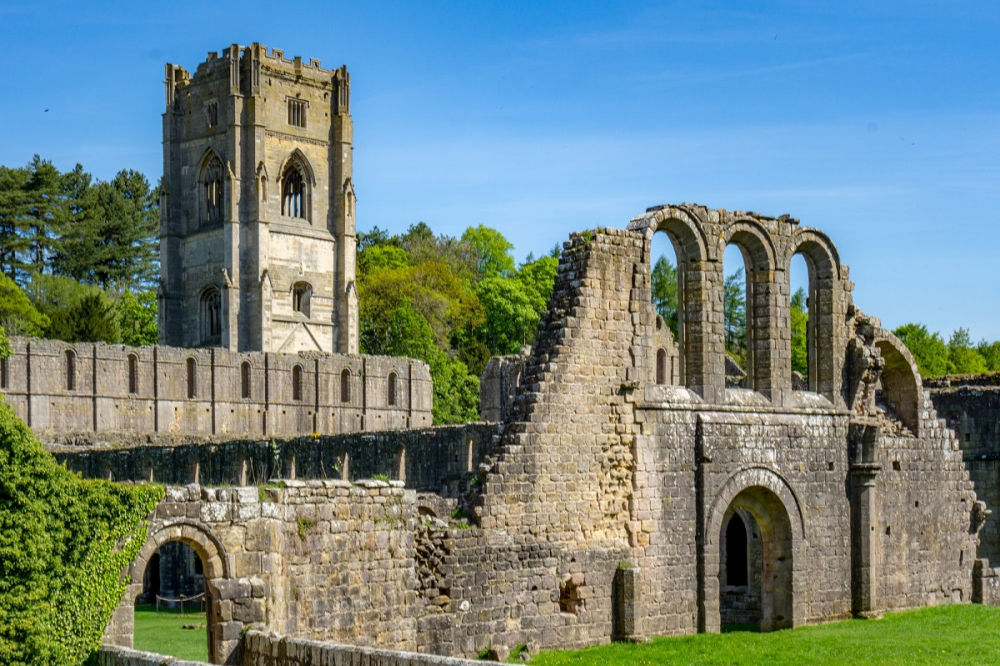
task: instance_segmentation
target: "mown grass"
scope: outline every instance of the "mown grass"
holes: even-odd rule
[[[138,605],[135,610],[134,648],[190,660],[207,661],[208,655],[206,617],[205,612],[186,612],[163,610],[157,613],[154,605]],[[199,629],[184,629],[184,625],[197,625]]]
[[[655,639],[645,644],[614,644],[574,651],[544,651],[532,658],[530,663],[536,666],[642,664],[909,664],[1000,664],[1000,608],[977,605],[950,605],[888,614],[880,620],[852,620],[763,634],[740,632]]]

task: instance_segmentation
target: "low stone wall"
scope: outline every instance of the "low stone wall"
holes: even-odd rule
[[[260,437],[427,427],[432,424],[432,384],[428,366],[421,361],[398,357],[310,353],[292,354],[252,352],[238,353],[219,348],[192,349],[155,346],[134,347],[96,343],[70,343],[29,338],[11,338],[12,357],[0,362],[0,390],[18,414],[40,437],[61,433],[148,433],[251,436]]]
[[[973,573],[973,602],[994,606],[1000,606],[1000,568],[990,568],[988,560],[980,559],[975,562]]]
[[[410,488],[439,490],[452,481],[461,479],[473,472],[488,453],[499,427],[481,423],[412,430],[268,440],[235,440],[224,442],[197,442],[175,445],[149,445],[115,449],[89,447],[61,447],[53,452],[58,460],[88,478],[106,478],[114,480],[153,481],[170,485],[260,485],[273,478],[296,479],[357,479],[384,476],[405,482]]]
[[[96,662],[97,666],[209,666],[208,662],[204,662],[184,660],[169,656],[121,647],[104,645],[99,649]]]
[[[368,666],[474,666],[485,663],[480,660],[473,660],[338,644],[262,633],[257,631],[250,631],[244,636],[242,666],[324,666],[332,664],[364,664]]]

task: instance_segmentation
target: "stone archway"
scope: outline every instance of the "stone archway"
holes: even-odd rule
[[[133,646],[134,630],[134,610],[136,599],[142,592],[145,571],[161,546],[175,541],[190,546],[201,561],[205,580],[208,652],[209,660],[214,663],[221,663],[233,650],[232,640],[226,641],[220,626],[220,595],[218,591],[219,583],[230,578],[230,566],[221,543],[211,532],[207,526],[197,521],[182,520],[151,524],[148,538],[139,553],[123,574],[130,582],[105,631],[103,642],[128,647]]]
[[[792,626],[792,567],[794,562],[790,521],[781,500],[770,490],[757,486],[744,489],[730,503],[720,533],[719,601],[721,625],[754,625],[763,632]],[[743,572],[732,560],[740,556]],[[742,541],[734,548],[733,539],[742,535]],[[739,580],[726,580],[744,574]]]
[[[796,626],[803,622],[804,614],[802,604],[796,604],[796,592],[804,587],[805,524],[798,499],[786,481],[773,470],[762,467],[751,467],[733,474],[720,488],[705,517],[699,577],[699,630],[709,632],[720,632],[723,621],[756,625],[763,631]],[[745,585],[730,585],[728,538],[739,534],[731,522],[739,517],[745,531],[747,572]]]

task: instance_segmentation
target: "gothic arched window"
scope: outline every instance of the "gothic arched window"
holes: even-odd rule
[[[222,223],[223,218],[223,201],[224,197],[223,176],[223,165],[218,156],[214,156],[202,171],[201,183],[203,198],[203,212],[202,219],[204,224]]]
[[[201,344],[219,343],[221,335],[221,299],[219,291],[214,287],[208,287],[202,293],[200,300],[199,319]]]
[[[310,190],[312,181],[311,170],[304,156],[298,151],[294,151],[282,170],[280,175],[281,207],[280,212],[283,217],[303,219],[307,220],[311,219],[310,210],[311,203]]]

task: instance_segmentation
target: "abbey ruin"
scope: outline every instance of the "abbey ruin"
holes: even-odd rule
[[[853,302],[848,268],[827,235],[791,219],[684,204],[651,207],[620,227],[571,234],[560,258],[555,288],[529,355],[491,360],[481,384],[484,423],[430,428],[430,375],[416,361],[358,356],[353,285],[353,212],[345,68],[329,71],[254,44],[211,56],[191,78],[169,65],[164,162],[173,171],[164,219],[164,342],[203,349],[71,345],[20,339],[2,374],[5,396],[70,467],[92,477],[166,482],[168,493],[151,518],[148,541],[126,573],[130,586],[105,633],[108,645],[131,646],[133,609],[148,564],[162,544],[179,541],[192,546],[203,566],[211,660],[219,664],[333,664],[335,648],[315,641],[464,657],[486,653],[502,658],[515,646],[570,647],[719,630],[724,624],[743,623],[770,630],[947,602],[1000,603],[995,524],[980,496],[996,497],[984,474],[971,473],[957,435],[939,415],[906,347]],[[747,267],[747,362],[745,387],[726,385],[722,255],[730,243],[741,248]],[[807,390],[792,386],[789,263],[803,254],[810,271]],[[680,323],[676,341],[651,303],[651,242],[657,232],[668,236],[677,255]],[[296,310],[298,283],[308,281],[310,312]],[[223,127],[209,139],[190,127]],[[191,392],[190,357],[198,374]]]

